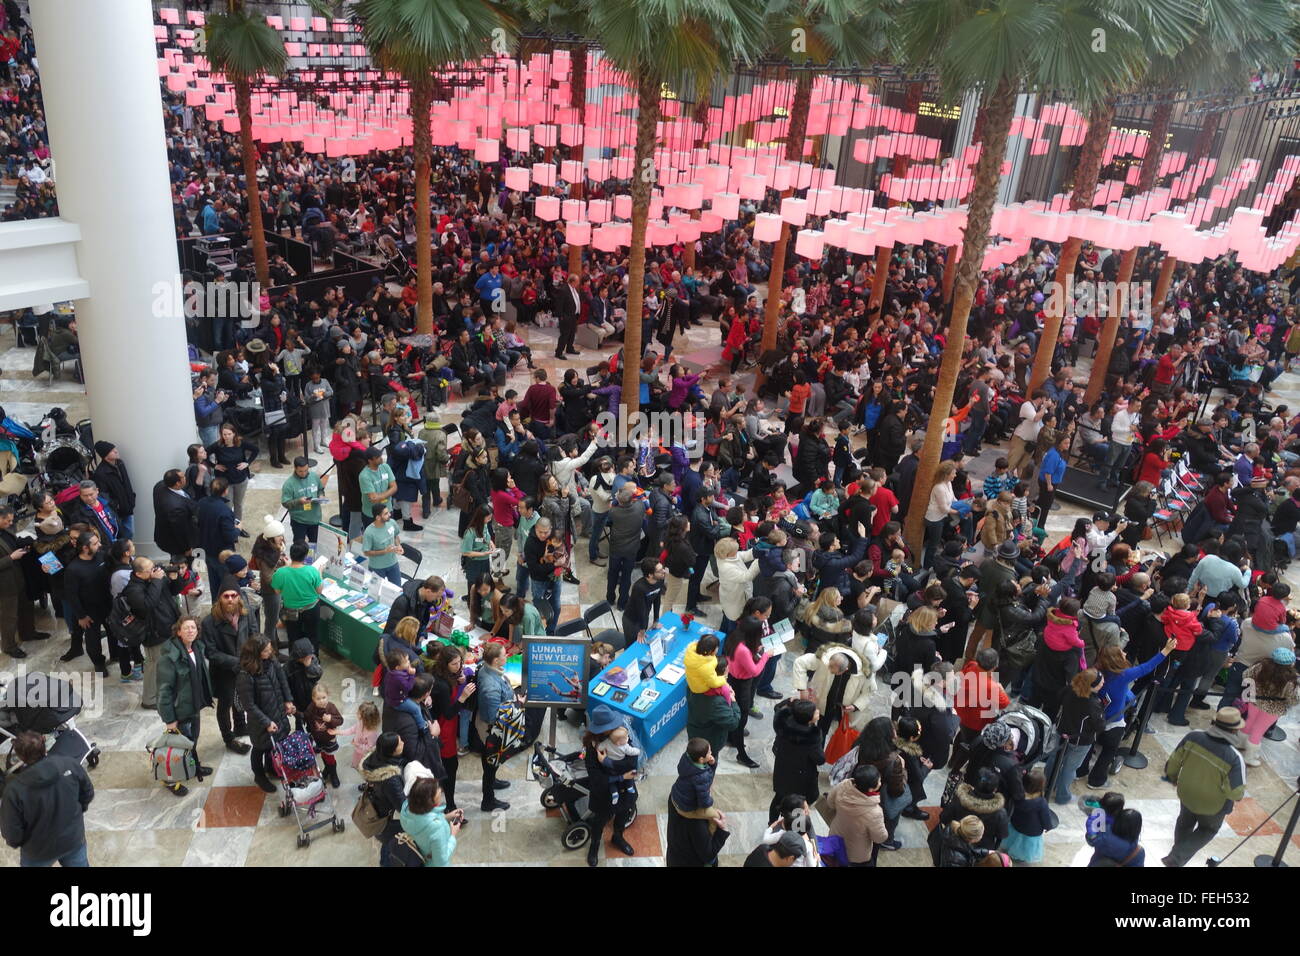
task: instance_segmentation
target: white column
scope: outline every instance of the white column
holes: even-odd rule
[[[173,296],[158,297],[155,284],[173,284],[180,272],[175,238],[150,0],[38,0],[31,9],[61,215],[82,229],[77,254],[80,275],[89,282],[89,297],[75,302],[94,435],[117,445],[128,468],[137,494],[135,537],[141,551],[154,552],[151,489],[167,469],[185,464],[184,447],[196,439],[183,319],[170,303]],[[155,299],[167,300],[156,316]]]

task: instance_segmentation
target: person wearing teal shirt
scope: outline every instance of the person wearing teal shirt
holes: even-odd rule
[[[375,507],[380,503],[389,501],[397,491],[396,479],[390,466],[382,461],[383,451],[372,446],[366,453],[366,467],[362,469],[359,475],[359,484],[362,495],[362,510],[367,518],[373,518]]]
[[[299,457],[294,460],[294,472],[282,485],[281,504],[288,509],[294,543],[309,541],[316,544],[321,518],[321,502],[316,500],[324,495],[328,477],[322,478],[311,470],[307,458]]]
[[[300,638],[306,638],[312,644],[314,653],[319,655],[319,593],[323,586],[323,581],[319,571],[313,566],[305,563],[309,550],[305,543],[293,543],[289,550],[290,564],[277,569],[272,576],[271,587],[281,595],[285,625],[290,643]]]
[[[391,511],[386,504],[377,504],[373,522],[366,527],[363,536],[363,552],[367,559],[370,570],[400,587],[402,583],[397,559],[402,552],[399,527],[391,517]]]

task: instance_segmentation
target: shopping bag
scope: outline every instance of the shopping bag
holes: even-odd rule
[[[859,733],[851,727],[847,721],[842,719],[835,732],[827,742],[825,749],[825,757],[827,762],[832,764],[837,761],[856,745]]]

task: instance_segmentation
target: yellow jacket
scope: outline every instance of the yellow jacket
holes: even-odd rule
[[[684,659],[686,678],[689,690],[694,693],[704,693],[714,688],[725,686],[727,682],[725,677],[716,673],[717,659],[716,655],[704,655],[696,652],[696,641],[687,646]]]

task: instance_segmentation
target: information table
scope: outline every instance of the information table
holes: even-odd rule
[[[631,644],[614,661],[591,680],[589,686],[589,707],[603,702],[624,717],[647,757],[658,752],[685,728],[687,716],[687,687],[683,664],[686,647],[706,634],[718,632],[696,620],[687,629],[678,615],[670,613],[661,616],[658,627],[647,632],[647,641]],[[648,691],[658,695],[648,706],[636,706]],[[641,678],[641,672],[648,666],[653,667],[654,677]]]

